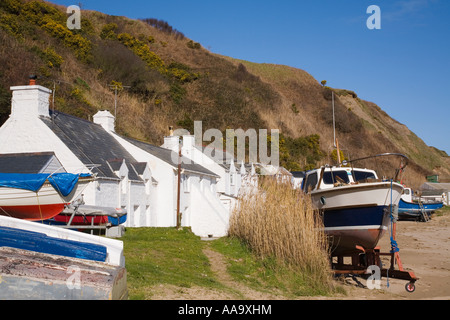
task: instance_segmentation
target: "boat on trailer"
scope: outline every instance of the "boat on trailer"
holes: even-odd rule
[[[66,173],[44,174],[20,174],[0,173],[0,215],[31,221],[41,221],[50,219],[56,216],[63,211],[65,207],[78,197],[89,183],[94,180],[93,176],[89,174],[74,174]]]
[[[71,225],[105,225],[118,226],[125,223],[127,219],[127,211],[122,208],[118,208],[94,206],[86,205],[75,206],[70,206],[66,208],[58,215],[54,218],[55,222],[60,222],[70,226]]]
[[[341,165],[327,166],[307,172],[302,187],[305,193],[310,194],[314,207],[318,209],[323,218],[325,232],[329,240],[332,256],[339,256],[354,253],[358,247],[370,250],[375,249],[379,241],[388,229],[391,216],[397,208],[404,188],[402,184],[396,182],[397,177],[391,180],[380,179],[374,170],[362,168],[346,167],[350,163],[375,157],[395,155],[407,160],[405,156],[398,154],[384,154],[350,161],[344,161]],[[406,164],[397,171],[397,175],[405,168]]]

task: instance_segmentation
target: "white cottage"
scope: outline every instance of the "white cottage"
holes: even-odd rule
[[[154,146],[143,142],[119,136],[114,129],[115,118],[107,111],[102,111],[94,116],[94,123],[62,113],[49,111],[49,98],[52,90],[33,84],[26,86],[10,87],[13,92],[11,116],[0,129],[0,149],[3,154],[32,153],[53,153],[67,172],[78,173],[95,173],[98,179],[87,187],[84,193],[84,201],[88,205],[123,208],[129,212],[126,227],[171,227],[176,226],[178,195],[178,165],[172,161],[178,157],[173,150]],[[219,175],[194,162],[188,164],[182,163],[182,179],[179,202],[182,215],[182,226],[191,227],[194,233],[203,237],[218,237],[225,236],[228,228],[229,212],[222,204],[216,192]]]
[[[189,135],[183,135],[181,138],[182,144],[181,151],[183,156],[194,163],[199,164],[215,174],[218,178],[214,190],[222,203],[230,214],[241,191],[242,177],[245,170],[244,163],[241,164],[240,169],[235,166],[235,161],[232,154],[230,155],[221,150],[214,150],[214,155],[220,153],[219,157],[222,161],[219,162],[208,155],[204,148],[196,147],[195,140],[195,136]],[[181,139],[177,136],[170,136],[165,138],[165,141],[162,147],[173,151],[174,152],[179,152],[179,146],[177,142]]]

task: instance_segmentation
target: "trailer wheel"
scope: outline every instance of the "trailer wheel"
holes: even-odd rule
[[[412,282],[410,282],[406,284],[405,288],[407,292],[411,293],[415,292],[416,288],[414,283]]]

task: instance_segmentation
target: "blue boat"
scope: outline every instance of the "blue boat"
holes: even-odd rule
[[[426,215],[429,217],[433,212],[442,208],[444,203],[441,201],[436,201],[434,202],[421,199],[420,198],[414,201],[412,195],[412,190],[409,188],[405,188],[405,189],[399,203],[399,218],[404,219],[411,219],[420,220],[427,219]]]
[[[125,267],[125,259],[123,253],[123,242],[103,237],[94,236],[89,234],[74,231],[44,224],[6,217],[0,215],[0,248],[4,247],[58,256],[88,260],[98,262],[103,262],[110,265]]]
[[[107,248],[101,245],[70,240],[53,238],[42,233],[0,226],[0,247],[7,247],[36,252],[61,256],[94,261],[105,262],[107,257]]]

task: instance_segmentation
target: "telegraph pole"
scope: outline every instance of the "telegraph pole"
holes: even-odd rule
[[[120,84],[116,83],[115,84],[109,85],[108,86],[112,89],[113,89],[115,93],[115,97],[114,108],[115,112],[114,115],[117,122],[117,107],[118,95],[118,91],[124,89],[129,89],[132,87],[130,86],[124,86]]]
[[[178,158],[178,175],[177,180],[178,178],[177,185],[177,230],[181,230],[181,213],[180,209],[181,187],[181,176],[182,170],[181,166],[182,158],[182,150],[181,137],[179,137],[178,140],[179,148],[178,153],[179,151]]]

